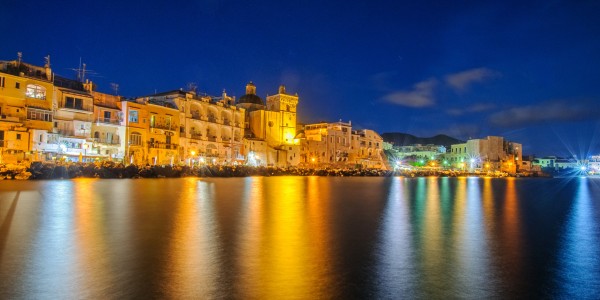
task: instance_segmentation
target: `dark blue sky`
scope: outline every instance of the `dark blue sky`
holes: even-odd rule
[[[285,84],[288,91],[300,95],[299,120],[305,122],[351,120],[356,127],[371,128],[381,132],[406,132],[423,137],[443,133],[462,139],[496,134],[524,144],[526,154],[586,154],[600,151],[600,19],[600,1],[360,1],[42,1],[0,0],[0,60],[12,60],[20,50],[26,62],[42,65],[44,56],[50,54],[54,72],[72,77],[80,59],[99,75],[90,78],[98,84],[100,91],[111,92],[110,82],[119,83],[119,93],[126,96],[136,96],[185,87],[193,81],[202,92],[218,96],[223,89],[238,97],[244,94],[245,83],[253,80],[261,97],[276,93],[279,84]]]

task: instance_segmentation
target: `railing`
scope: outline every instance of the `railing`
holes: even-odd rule
[[[216,142],[217,138],[214,136],[211,137],[210,135],[208,138],[208,141]]]
[[[10,116],[4,115],[0,115],[0,119],[4,121],[11,122],[21,122],[25,120],[25,118],[19,117]]]
[[[215,116],[211,116],[209,115],[208,117],[208,121],[211,122],[216,123],[216,118]]]
[[[173,130],[172,128],[173,126],[165,124],[157,123],[150,125],[150,128],[154,128],[166,130]]]
[[[192,113],[191,116],[191,118],[197,120],[201,120],[201,117],[199,113]]]
[[[75,136],[74,131],[72,130],[63,129],[59,129],[58,128],[57,133],[63,136]]]
[[[112,118],[106,118],[98,117],[96,120],[97,123],[111,124],[114,125],[120,125],[120,121],[118,119]]]
[[[149,148],[162,149],[177,150],[179,146],[180,145],[174,144],[170,144],[162,142],[158,142],[154,141],[156,142],[148,142],[148,146]]]
[[[223,122],[224,125],[231,125],[231,121],[227,119],[224,119]]]
[[[69,106],[64,102],[62,102],[60,106],[60,108],[65,109],[69,109],[78,110],[82,111],[93,112],[93,105],[87,104],[79,104],[75,103]]]
[[[194,139],[200,140],[202,136],[202,134],[200,133],[191,133],[191,138]]]
[[[120,139],[115,137],[111,138],[113,139],[99,138],[94,138],[93,141],[97,143],[112,145],[116,145],[120,144]]]

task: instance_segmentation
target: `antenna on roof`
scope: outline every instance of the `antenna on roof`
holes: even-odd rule
[[[111,83],[111,87],[113,90],[115,95],[118,95],[119,84],[115,83]]]
[[[22,52],[17,52],[18,61],[18,65],[19,67],[22,61]]]
[[[84,82],[85,80],[86,74],[94,76],[99,74],[92,70],[86,70],[86,65],[84,62],[83,64],[80,56],[79,68],[75,69],[72,68],[70,69],[77,72],[77,80],[80,82]]]
[[[50,55],[46,55],[48,56],[44,57],[45,62],[45,66],[46,68],[50,68]]]

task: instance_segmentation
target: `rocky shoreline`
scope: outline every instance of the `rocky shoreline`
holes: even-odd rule
[[[107,161],[108,162],[86,163],[40,162],[34,162],[29,164],[9,165],[0,165],[0,179],[33,180],[88,178],[169,178],[192,177],[237,177],[260,176],[338,176],[342,177],[359,176],[398,176],[415,177],[438,176],[446,177],[469,176],[482,176],[505,177],[509,174],[477,174],[457,171],[407,170],[401,170],[389,171],[373,169],[332,169],[288,168],[241,166],[226,166],[210,165],[194,166],[176,165],[146,166],[128,165]]]

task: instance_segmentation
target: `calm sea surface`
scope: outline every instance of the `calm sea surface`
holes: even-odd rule
[[[259,299],[462,298],[512,298],[517,297],[600,298],[600,178],[545,179],[415,178],[253,177],[225,179],[169,179],[103,180],[87,179],[28,182],[0,181],[0,299],[10,299],[219,298]]]

